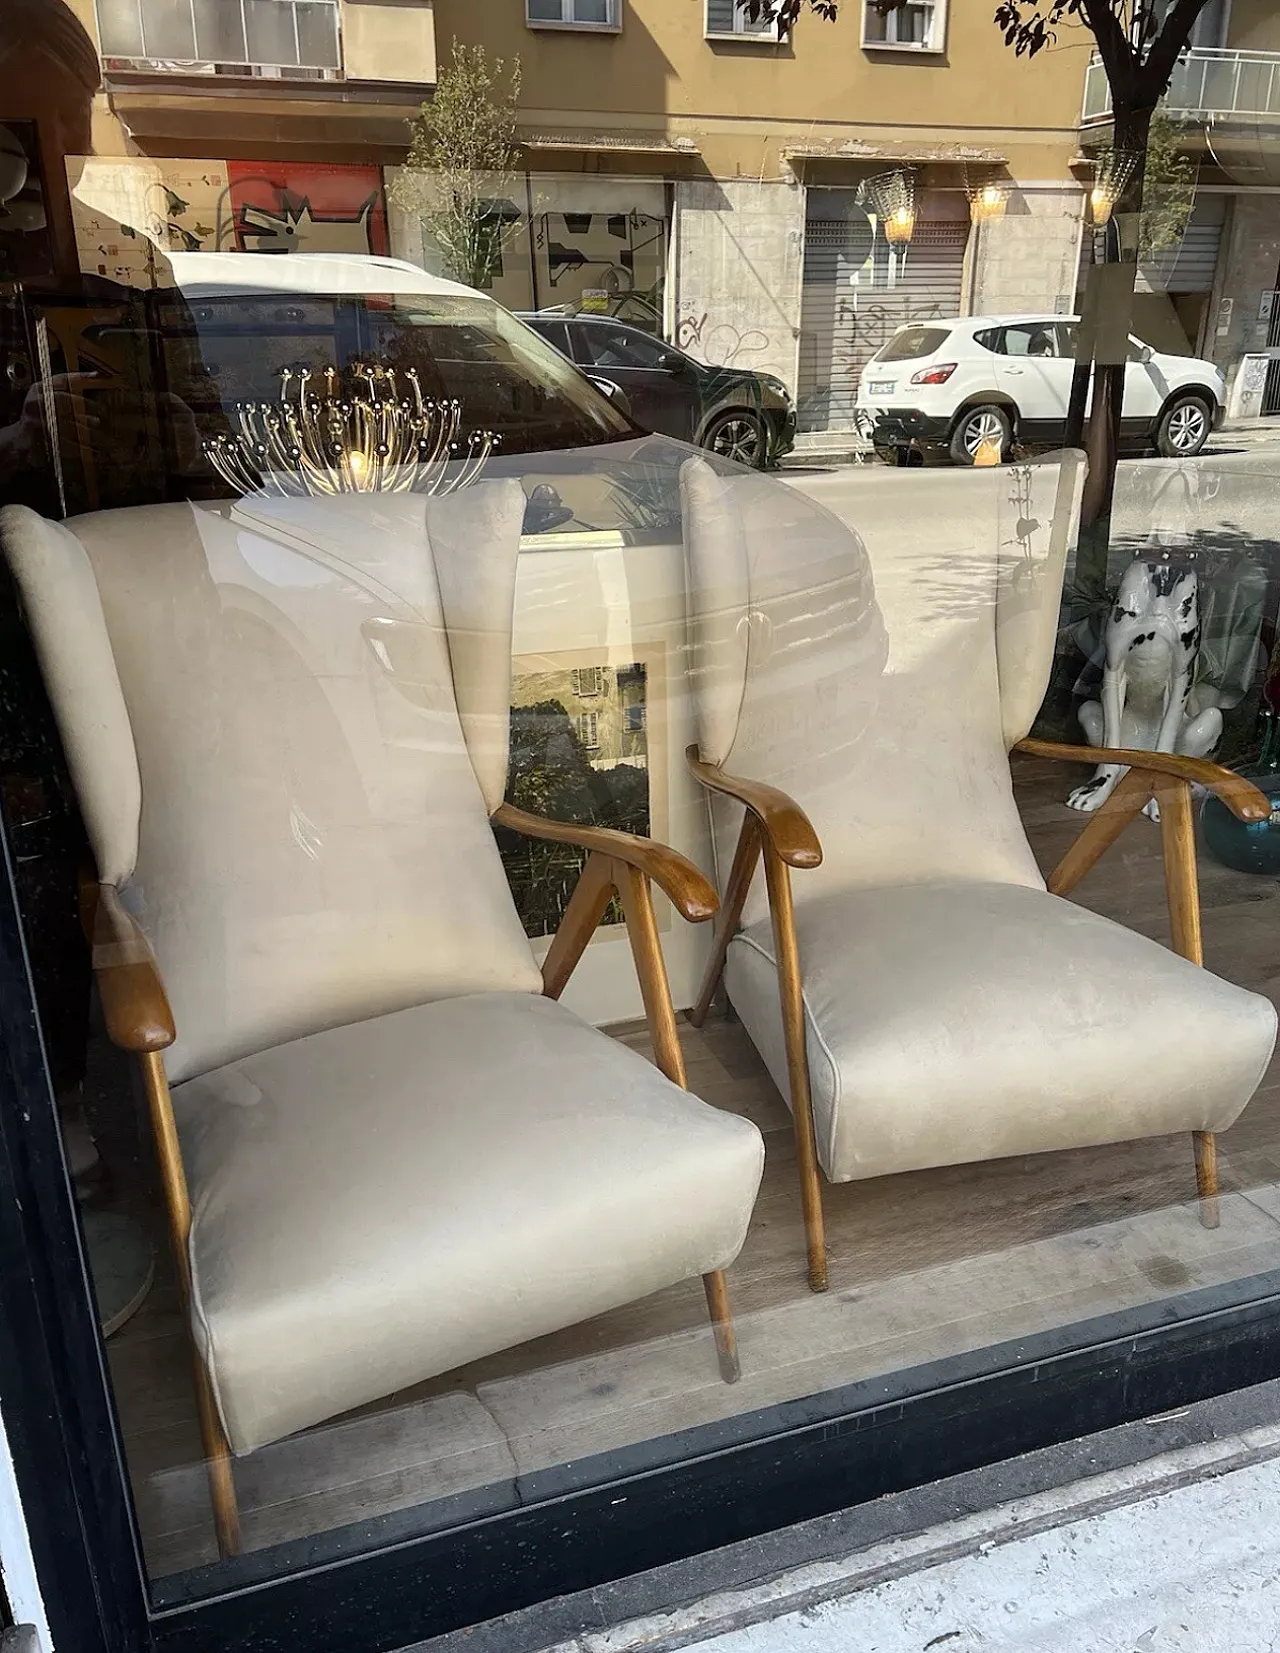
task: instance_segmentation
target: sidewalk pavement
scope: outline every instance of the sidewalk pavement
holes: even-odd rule
[[[701,1653],[1084,1653],[1280,1653],[1280,1383],[1277,1379],[865,1503],[717,1551],[595,1587],[423,1643],[405,1653],[667,1653],[690,1647]]]
[[[795,1575],[773,1613],[740,1627],[689,1642],[703,1653],[920,1653],[936,1648],[951,1653],[1263,1653],[1280,1646],[1280,1426],[1229,1442],[1172,1454],[1140,1468],[1092,1478],[1063,1491],[1039,1496],[860,1555],[842,1579],[832,1567]],[[644,1640],[584,1638],[581,1653],[621,1653],[673,1643],[649,1636]],[[823,1601],[816,1591],[840,1590]]]

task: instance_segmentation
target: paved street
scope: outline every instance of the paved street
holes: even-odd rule
[[[1191,462],[1148,460],[1124,461],[1119,469],[1112,541],[1116,546],[1136,549],[1155,530],[1191,534],[1194,542],[1226,548],[1253,544],[1280,562],[1280,509],[1276,505],[1280,471],[1280,432],[1274,442],[1233,445],[1229,434],[1216,439],[1213,451]],[[984,474],[956,468],[896,469],[875,464],[786,469],[779,475],[832,510],[862,533],[874,560],[878,536],[898,536],[911,528],[933,537],[952,519],[962,521],[974,511],[975,490],[984,487]]]

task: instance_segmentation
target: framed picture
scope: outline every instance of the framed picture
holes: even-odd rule
[[[654,745],[660,749],[661,662],[655,651],[631,650],[639,658],[618,659],[588,651],[518,656],[513,663],[510,751],[507,796],[516,806],[566,821],[612,827],[643,836],[663,836],[665,786],[655,785],[655,777],[666,773]],[[583,854],[568,847],[500,832],[498,843],[527,935],[534,939],[555,933],[583,863]],[[620,924],[623,917],[615,901],[604,923]]]

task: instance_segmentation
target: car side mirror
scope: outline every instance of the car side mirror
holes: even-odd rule
[[[1152,347],[1146,344],[1140,344],[1137,353],[1137,361],[1142,364],[1147,364],[1153,359],[1154,351]]]
[[[667,352],[659,357],[658,366],[663,370],[675,374],[683,374],[687,369],[686,359],[681,355],[675,352]]]
[[[606,378],[593,374],[588,374],[591,383],[607,397],[618,409],[630,418],[631,410],[629,399],[623,389],[616,383]]]

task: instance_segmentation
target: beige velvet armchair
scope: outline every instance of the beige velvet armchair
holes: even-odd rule
[[[136,508],[53,524],[18,506],[0,513],[0,538],[21,592],[97,860],[84,907],[109,1035],[140,1062],[195,1350],[199,1407],[221,1550],[239,1544],[231,1458],[440,1373],[698,1275],[703,1278],[724,1380],[738,1375],[724,1271],[742,1245],[763,1167],[759,1132],[687,1094],[650,888],[656,882],[686,920],[710,920],[716,895],[695,866],[655,841],[542,819],[505,805],[512,609],[524,494],[510,481],[434,502],[397,495]],[[657,1068],[555,1002],[615,892],[623,907],[657,1053]],[[519,923],[489,821],[584,849],[587,862],[541,972]]]
[[[1137,751],[1106,754],[1134,766],[1045,882],[1037,869],[1014,803],[1008,754],[1014,748],[1068,761],[1100,762],[1098,751],[1026,740],[1049,678],[1064,564],[1078,514],[1081,458],[972,476],[969,515],[931,518],[925,492],[919,522],[886,531],[874,573],[860,540],[840,523],[757,478],[719,476],[704,460],[689,460],[682,475],[691,658],[699,739],[689,766],[710,797],[723,904],[694,1022],[702,1022],[721,984],[793,1112],[812,1289],[827,1288],[821,1173],[833,1181],[1186,1131],[1193,1134],[1202,1220],[1217,1222],[1215,1134],[1232,1123],[1252,1096],[1272,1055],[1277,1021],[1271,1002],[1202,970],[1191,785],[1207,785],[1243,820],[1265,818],[1270,805],[1247,781],[1211,763]],[[1159,797],[1173,951],[1062,899],[1153,798]]]

